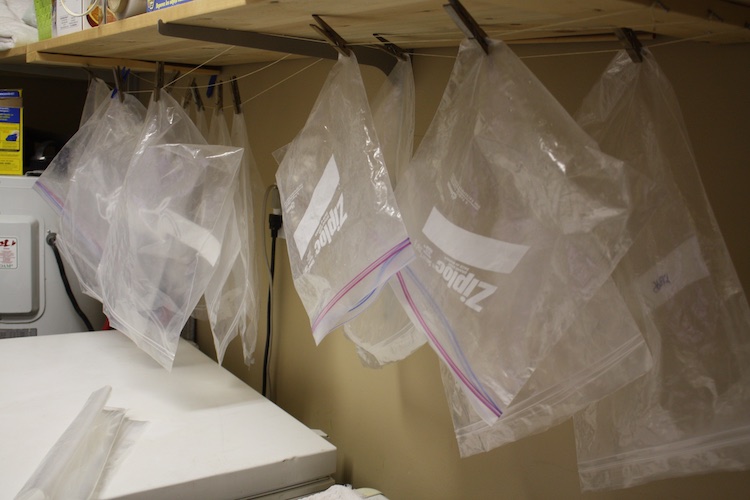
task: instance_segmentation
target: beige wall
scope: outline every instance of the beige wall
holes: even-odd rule
[[[338,449],[337,481],[380,489],[392,499],[527,498],[580,498],[572,426],[569,422],[549,431],[484,454],[465,459],[459,459],[448,408],[443,394],[437,357],[425,347],[406,360],[378,371],[362,368],[351,345],[338,330],[315,347],[307,318],[293,287],[284,243],[278,253],[273,370],[274,399],[280,406],[310,427],[324,430]],[[750,288],[750,238],[747,231],[750,197],[745,194],[750,181],[750,46],[714,47],[690,42],[657,48],[653,51],[674,86],[680,100],[707,191],[746,290]],[[290,141],[302,126],[331,64],[322,62],[249,102],[245,107],[252,145],[266,183],[272,183],[276,167],[270,152]],[[750,494],[750,472],[716,474],[665,481],[621,491],[583,496],[594,499],[677,498],[748,498]],[[608,62],[611,53],[524,59],[568,110],[573,111]],[[416,56],[414,62],[417,91],[417,141],[424,134],[440,97],[453,62],[450,58]],[[309,64],[309,59],[284,62],[241,81],[245,100]],[[259,339],[255,365],[248,369],[242,363],[239,343],[232,343],[225,365],[259,391],[263,340]],[[514,46],[517,53],[525,55],[599,49],[604,47]],[[383,79],[376,70],[364,69],[364,77],[371,92]],[[203,324],[200,337],[203,350],[213,351]],[[227,74],[243,74],[258,66],[235,67]]]

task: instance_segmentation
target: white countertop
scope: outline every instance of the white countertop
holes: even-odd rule
[[[335,447],[256,392],[187,342],[181,340],[172,373],[166,371],[118,331],[67,334],[0,340],[0,498],[14,498],[52,446],[81,410],[91,393],[107,384],[113,388],[106,406],[127,408],[130,419],[149,421],[148,426],[100,492],[103,499],[136,496],[140,498],[229,499],[253,496],[330,476],[335,470]]]

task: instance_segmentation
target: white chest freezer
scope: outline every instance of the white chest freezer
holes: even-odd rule
[[[0,498],[14,498],[53,445],[82,408],[90,394],[105,385],[113,387],[107,405],[128,409],[128,417],[149,422],[146,428],[102,487],[100,498],[188,499],[293,498],[323,490],[331,485],[336,463],[336,450],[334,446],[228,372],[183,339],[180,343],[173,370],[166,371],[119,332],[108,331],[7,339],[0,341],[0,412]]]
[[[57,232],[60,218],[33,189],[37,177],[0,176],[0,339],[12,337],[43,335],[81,331],[87,327],[78,316],[66,294],[52,249],[46,242],[48,232]],[[104,321],[101,304],[81,292],[74,273],[68,269],[67,275],[72,290],[80,306],[95,328],[101,328]]]

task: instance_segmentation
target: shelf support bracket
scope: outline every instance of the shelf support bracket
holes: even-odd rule
[[[173,23],[165,23],[159,19],[158,24],[158,32],[162,35],[167,36],[263,50],[336,60],[338,56],[338,52],[326,42],[314,39],[294,38],[278,35],[248,31],[196,26]],[[395,65],[397,61],[395,57],[374,46],[357,45],[348,47],[356,56],[359,63],[376,67],[387,75]]]

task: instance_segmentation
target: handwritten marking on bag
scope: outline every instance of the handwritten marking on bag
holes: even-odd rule
[[[479,303],[493,294],[497,289],[497,287],[478,279],[473,272],[469,272],[467,266],[461,266],[450,262],[446,263],[441,260],[437,260],[433,267],[441,276],[446,283],[448,287],[459,294],[459,299],[469,307],[478,312],[482,311],[483,307]]]
[[[331,208],[322,221],[318,231],[318,237],[314,244],[315,255],[318,255],[323,248],[332,242],[334,235],[340,231],[348,216],[344,209],[344,198],[342,193],[335,206]]]
[[[639,288],[646,303],[650,310],[654,310],[677,295],[684,288],[710,275],[697,238],[692,236],[673,248],[670,252],[647,271],[636,278]]]
[[[669,284],[671,284],[668,273],[660,276],[653,283],[654,287],[653,288],[654,293],[658,293],[664,285]]]

